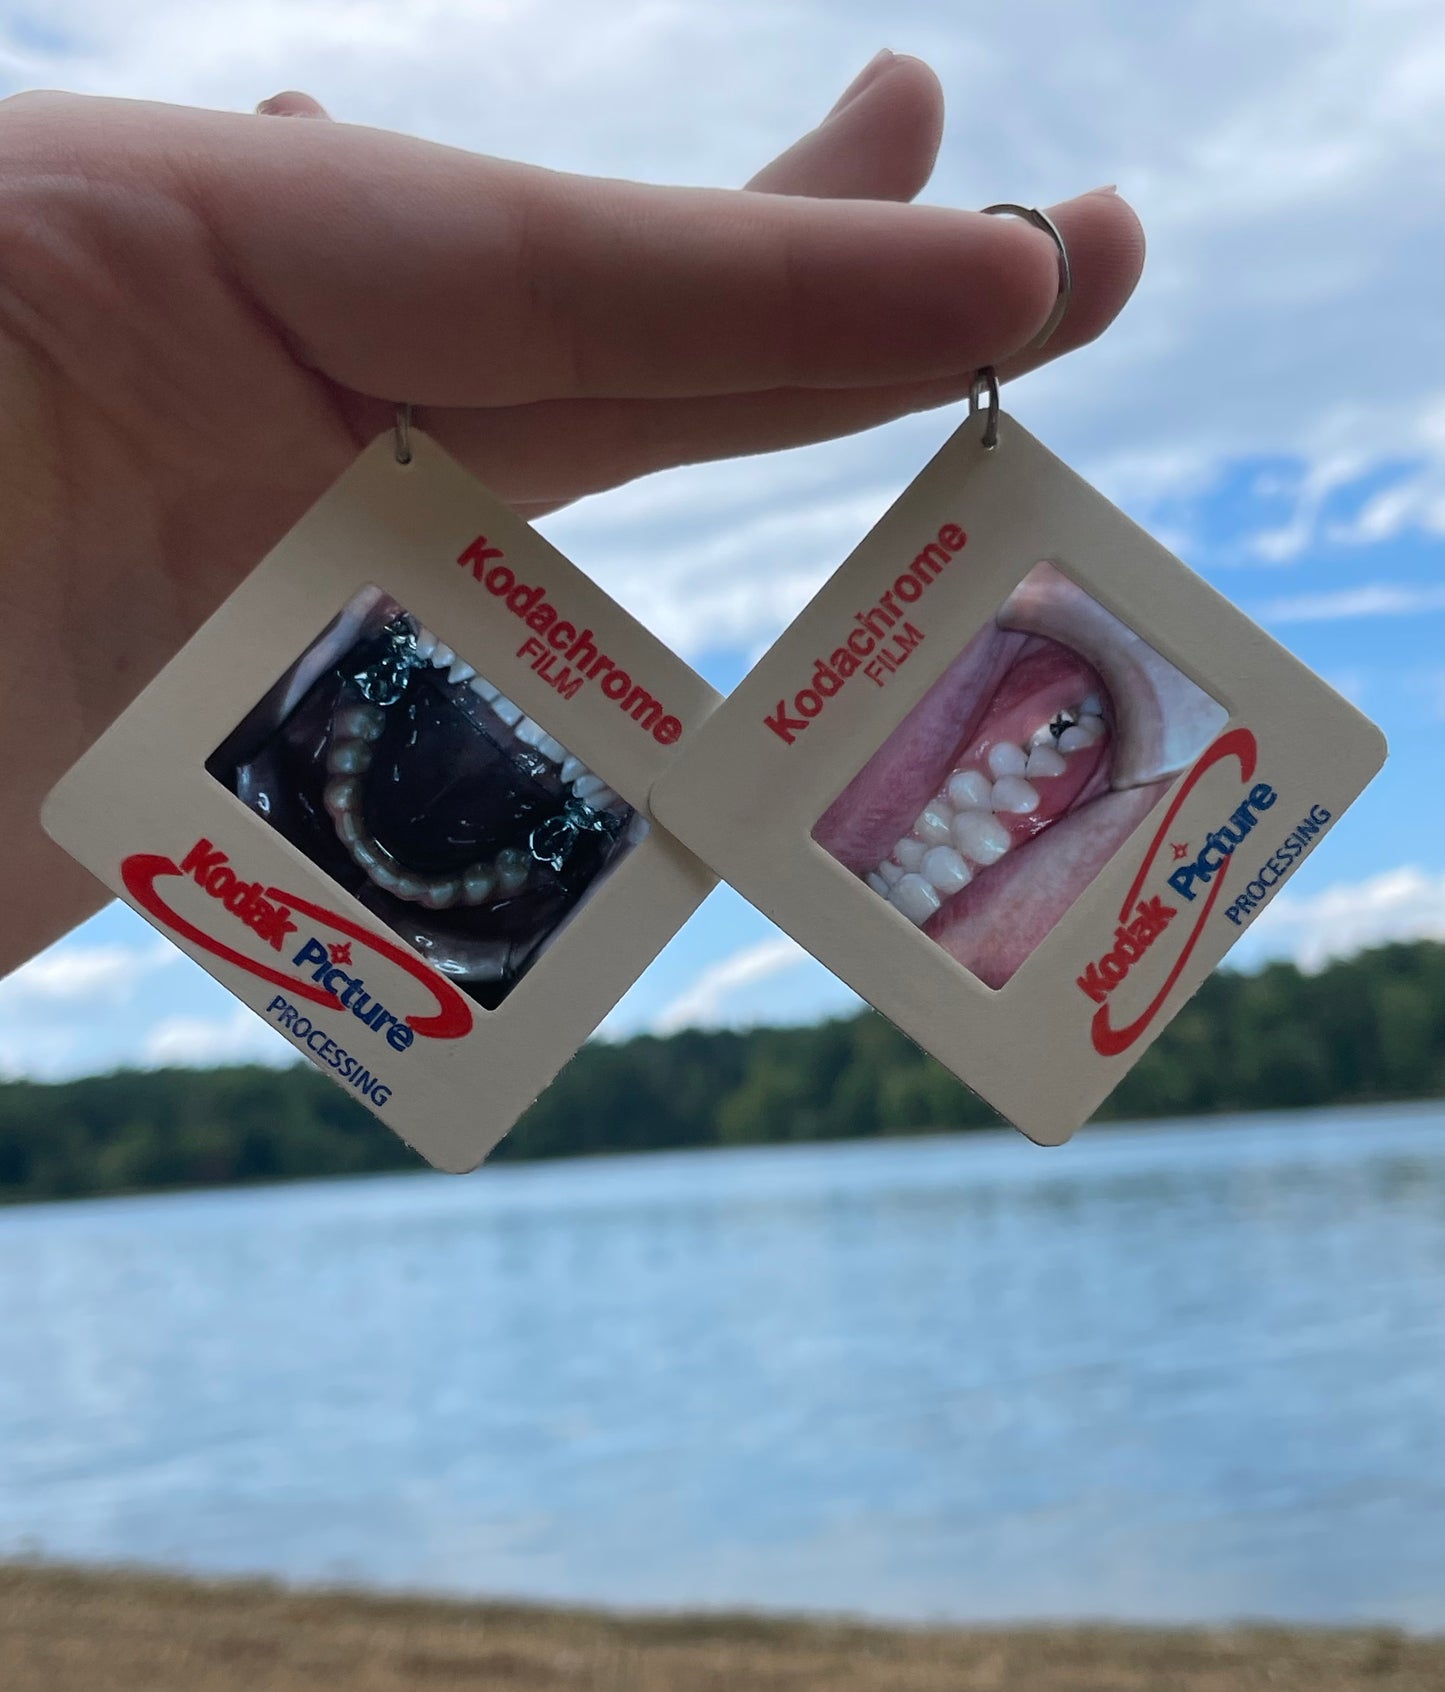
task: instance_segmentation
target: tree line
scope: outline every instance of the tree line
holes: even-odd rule
[[[882,1018],[867,1012],[813,1026],[683,1032],[587,1045],[492,1156],[504,1160],[672,1148],[848,1138],[994,1126],[999,1117]],[[18,1200],[402,1169],[421,1161],[356,1102],[307,1064],[284,1069],[255,1066],[120,1072],[57,1083],[0,1083],[0,1200]],[[1382,946],[1308,975],[1283,962],[1251,975],[1222,971],[1210,978],[1096,1115],[1096,1119],[1146,1118],[1445,1096],[1445,944],[1420,942]]]

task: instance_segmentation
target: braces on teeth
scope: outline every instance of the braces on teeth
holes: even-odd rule
[[[1014,841],[1001,817],[1032,815],[1043,801],[1039,786],[1067,772],[1069,755],[1098,743],[1108,733],[1100,697],[1091,694],[1074,710],[1062,710],[1032,733],[1027,745],[999,741],[987,750],[984,769],[963,766],[951,772],[939,793],[923,809],[912,828],[866,878],[868,884],[913,924],[922,927],[945,902],[1011,849]]]
[[[613,839],[622,829],[625,803],[607,784],[426,629],[400,614],[381,631],[382,653],[344,685],[331,722],[323,800],[338,838],[354,862],[376,886],[398,898],[434,910],[490,904],[521,893],[537,863],[559,872],[583,834],[598,833]],[[427,878],[408,869],[371,834],[363,821],[363,781],[373,757],[372,747],[385,731],[387,710],[404,697],[414,672],[442,670],[450,684],[467,686],[509,730],[524,749],[516,760],[534,776],[557,771],[570,793],[560,810],[532,828],[526,850],[510,846],[454,875]]]

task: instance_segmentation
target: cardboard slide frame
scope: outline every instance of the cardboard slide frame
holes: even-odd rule
[[[692,854],[655,825],[595,882],[494,1011],[478,1006],[205,769],[209,757],[359,589],[378,586],[440,637],[645,817],[650,787],[690,742],[719,699],[705,682],[428,438],[413,430],[410,462],[398,462],[390,432],[369,446],[52,791],[42,821],[55,840],[143,915],[440,1169],[458,1172],[475,1167],[590,1034],[716,883]],[[543,587],[545,601],[615,663],[566,693],[557,690],[563,648],[509,606],[498,566],[517,583]],[[367,999],[394,1010],[381,1033],[340,1002],[363,977]],[[626,673],[631,691],[611,689],[612,677]]]
[[[1062,1143],[1087,1119],[1313,847],[1313,834],[1283,866],[1284,842],[1302,817],[1315,833],[1328,828],[1380,768],[1386,748],[1377,727],[1005,415],[997,450],[987,451],[972,419],[951,438],[660,779],[651,794],[655,816],[764,913],[1038,1143]],[[1228,723],[1136,827],[1002,987],[989,988],[811,837],[819,819],[1037,562],[1050,562],[1224,708]],[[906,607],[912,649],[882,680],[855,674],[824,698],[808,679],[931,544],[935,558]],[[1271,795],[1231,877],[1232,859],[1183,899],[1167,880],[1173,848],[1202,840],[1257,788]],[[1121,938],[1142,901],[1156,900],[1155,934]],[[1262,895],[1232,917],[1218,895],[1259,884]]]

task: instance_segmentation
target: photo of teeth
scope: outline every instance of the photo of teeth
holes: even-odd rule
[[[499,1002],[604,872],[646,833],[647,825],[610,786],[427,627],[373,588],[358,596],[207,762],[208,770],[460,985],[489,1008]]]
[[[983,768],[957,768],[921,813],[910,831],[865,880],[912,922],[921,927],[940,909],[943,901],[970,884],[975,874],[1000,860],[1016,841],[1034,834],[1053,810],[1051,784],[1069,772],[1070,756],[1102,745],[1107,737],[1103,703],[1095,693],[1036,728],[1025,744],[996,740],[983,755]]]
[[[821,818],[812,836],[893,908],[991,986],[1002,986],[1172,784],[1225,725],[1224,709],[1050,562],[1031,568],[992,621],[968,645]]]

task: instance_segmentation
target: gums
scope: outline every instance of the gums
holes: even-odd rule
[[[207,770],[480,1004],[494,1009],[603,873],[646,831],[646,824],[606,784],[396,603],[372,588],[355,599],[207,761]]]
[[[1224,721],[1224,709],[1056,568],[1042,563],[1029,572],[994,619],[975,637],[815,825],[814,839],[992,988],[1005,983]]]

